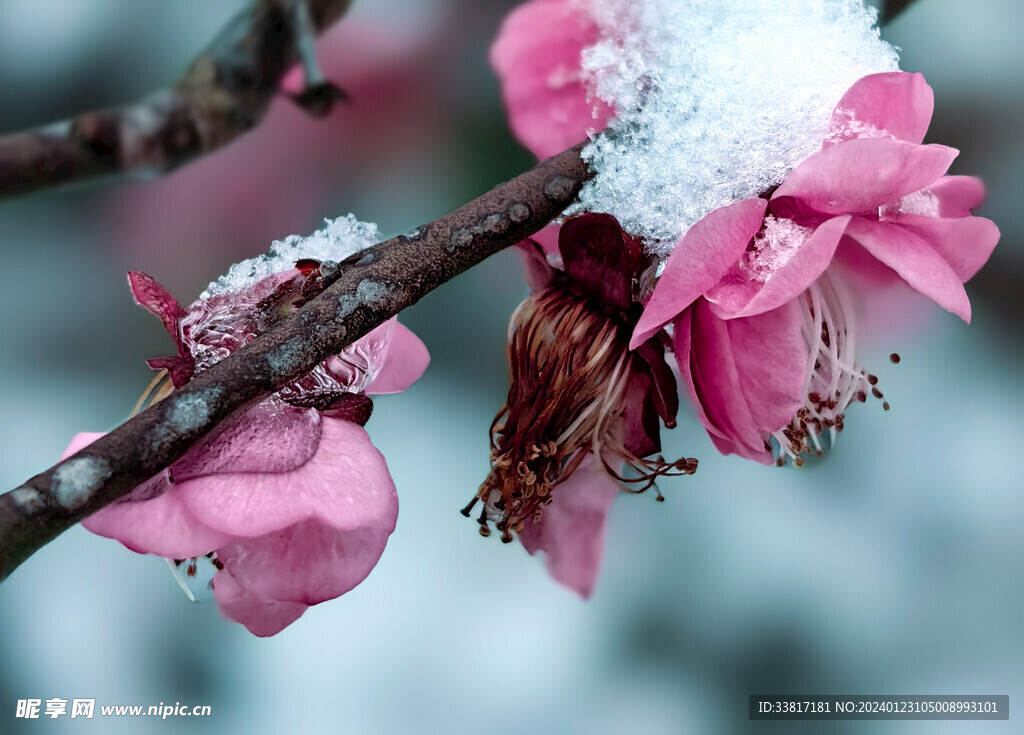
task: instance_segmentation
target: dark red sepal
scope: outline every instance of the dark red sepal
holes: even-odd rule
[[[565,273],[571,285],[612,310],[626,312],[633,301],[633,282],[646,266],[642,244],[623,230],[612,215],[588,213],[569,218],[562,226],[559,235],[559,250],[562,256]]]

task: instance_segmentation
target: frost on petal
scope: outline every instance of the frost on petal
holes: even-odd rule
[[[921,73],[892,72],[865,76],[856,82],[844,95],[837,105],[832,120],[832,131],[828,142],[848,140],[860,137],[884,137],[888,134],[900,140],[917,144],[922,142],[929,125],[934,107],[934,94]]]
[[[373,395],[398,393],[404,391],[423,375],[429,364],[430,358],[427,348],[415,334],[395,319],[390,342],[381,367],[375,378],[366,388],[366,392]]]
[[[272,396],[253,407],[234,415],[224,422],[212,433],[195,444],[186,455],[171,466],[171,475],[176,482],[218,473],[285,473],[301,467],[312,457],[320,440],[320,415],[316,410],[294,407]]]
[[[746,254],[738,267],[724,277],[721,283],[708,290],[706,298],[713,305],[712,309],[719,318],[733,318],[757,315],[774,309],[796,298],[814,282],[828,266],[850,218],[845,216],[832,218],[810,231],[783,220],[782,226],[775,232],[775,218],[766,219],[766,230],[755,240],[753,249]]]
[[[853,214],[873,211],[929,186],[946,172],[959,151],[940,145],[919,145],[896,140],[854,139],[822,150],[809,157],[794,170],[772,196],[773,203],[786,196],[800,200],[819,212],[830,214]]]
[[[219,571],[215,577],[213,584],[215,598],[223,615],[228,619],[243,624],[254,636],[265,637],[275,635],[299,618],[309,607],[303,603],[260,599],[240,586],[228,571]]]
[[[93,533],[119,541],[132,551],[174,558],[185,558],[205,554],[229,540],[229,536],[205,526],[190,513],[167,482],[165,475],[160,474],[138,488],[129,496],[98,511],[84,520],[81,525]],[[102,433],[80,433],[75,436],[62,456],[62,460],[81,450],[103,435]],[[142,496],[150,498],[140,501],[132,499]]]
[[[934,218],[917,215],[900,215],[889,221],[904,227],[923,239],[947,262],[961,281],[965,282],[974,276],[989,258],[1000,237],[1000,231],[993,221],[980,217]]]
[[[761,226],[767,203],[764,199],[752,198],[715,210],[702,219],[690,229],[670,255],[653,293],[640,318],[629,345],[633,350],[720,280],[730,268],[734,267],[750,242]]]
[[[517,138],[540,158],[547,158],[584,140],[589,131],[603,129],[611,115],[611,109],[600,100],[590,101],[581,69],[582,50],[597,40],[598,27],[570,0],[533,0],[518,7],[507,17],[491,50],[491,63],[502,82],[502,90],[512,129]]]
[[[324,417],[321,421],[320,442],[314,455],[301,468],[285,473],[246,473],[209,475],[180,483],[178,489],[191,511],[205,523],[225,533],[242,537],[262,536],[311,519],[317,519],[339,531],[359,531],[370,527],[383,540],[392,532],[397,516],[397,495],[384,459],[362,427],[344,420]]]
[[[536,524],[532,518],[526,520],[519,538],[530,555],[544,550],[549,571],[554,579],[586,598],[592,593],[599,570],[603,550],[607,513],[619,489],[617,484],[605,471],[597,460],[589,455],[568,479],[555,487],[550,505],[544,506],[542,520]]]
[[[922,238],[900,225],[881,222],[872,222],[859,217],[852,219],[846,233],[873,256],[894,270],[913,288],[931,299],[944,308],[969,322],[971,315],[971,307],[961,280],[943,257]]]

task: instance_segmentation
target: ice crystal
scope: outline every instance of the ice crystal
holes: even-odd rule
[[[602,40],[584,52],[583,67],[593,93],[613,105],[618,113],[607,134],[599,135],[583,153],[597,174],[580,197],[584,210],[613,213],[626,228],[644,238],[653,251],[666,255],[692,224],[710,211],[778,185],[795,166],[818,149],[828,133],[833,108],[853,82],[866,75],[898,69],[897,51],[881,39],[873,24],[877,15],[859,0],[791,0],[782,4],[753,0],[653,0],[630,3],[619,0],[577,0],[599,23]]]
[[[266,254],[242,261],[232,266],[227,273],[211,283],[199,299],[207,299],[214,295],[240,292],[268,276],[286,271],[293,267],[297,261],[304,259],[339,262],[352,255],[381,241],[377,225],[360,221],[353,214],[344,217],[324,220],[325,226],[311,235],[304,237],[293,235],[273,243]]]

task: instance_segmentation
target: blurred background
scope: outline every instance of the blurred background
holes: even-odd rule
[[[861,355],[894,406],[888,414],[876,403],[853,407],[835,454],[803,470],[766,468],[716,454],[692,416],[669,436],[666,454],[700,457],[698,475],[660,483],[668,502],[622,495],[613,506],[601,579],[592,600],[584,602],[548,579],[542,560],[478,534],[458,512],[487,473],[487,429],[507,390],[504,348],[507,317],[526,291],[514,256],[502,253],[428,297],[401,317],[431,348],[432,368],[408,393],[380,399],[368,428],[392,469],[402,502],[398,527],[381,562],[365,583],[339,600],[316,606],[282,634],[264,641],[221,619],[214,603],[189,604],[160,559],[140,556],[76,527],[39,552],[0,587],[0,732],[492,733],[1015,732],[1024,701],[1024,534],[1019,458],[1024,400],[1020,282],[1024,271],[1021,171],[1024,167],[1021,5],[1015,0],[920,0],[884,34],[902,49],[902,69],[923,72],[936,91],[936,114],[927,139],[962,149],[952,172],[981,175],[991,190],[982,214],[996,220],[1004,235],[991,261],[967,287],[975,309],[970,328],[936,307],[902,320]],[[264,251],[273,239],[314,230],[323,217],[354,213],[392,235],[437,217],[533,164],[508,134],[486,50],[512,0],[359,0],[350,17],[321,39],[318,50],[328,76],[349,92],[353,102],[316,121],[282,98],[259,129],[226,150],[159,180],[75,188],[0,203],[0,487],[9,490],[53,463],[76,432],[107,430],[124,420],[151,376],[143,360],[172,350],[160,323],[132,304],[123,273],[143,269],[187,303],[231,263]],[[170,83],[239,7],[241,0],[5,0],[0,5],[0,135],[138,97]],[[1011,722],[747,722],[747,695],[756,693],[1010,694]],[[211,718],[15,720],[17,698],[95,698],[98,704],[210,704]]]

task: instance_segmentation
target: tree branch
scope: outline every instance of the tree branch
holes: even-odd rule
[[[880,4],[878,24],[880,27],[888,24],[898,17],[916,1],[914,0],[883,0]]]
[[[346,12],[352,0],[252,0],[251,4],[236,15],[174,85],[130,105],[86,113],[70,120],[0,138],[0,196],[9,196],[74,181],[84,181],[104,176],[150,175],[165,173],[223,146],[259,124],[285,73],[299,59],[306,69],[307,89],[295,99],[313,114],[324,114],[341,91],[322,80],[312,57],[312,33],[323,31]]]
[[[0,579],[4,578],[29,556],[73,524],[129,493],[132,489],[175,461],[227,416],[259,400],[303,374],[415,302],[430,291],[502,249],[538,231],[573,201],[590,173],[580,157],[583,143],[550,159],[440,219],[356,254],[341,264],[337,279],[318,297],[250,343],[193,378],[189,383],[74,455],[0,497]]]

